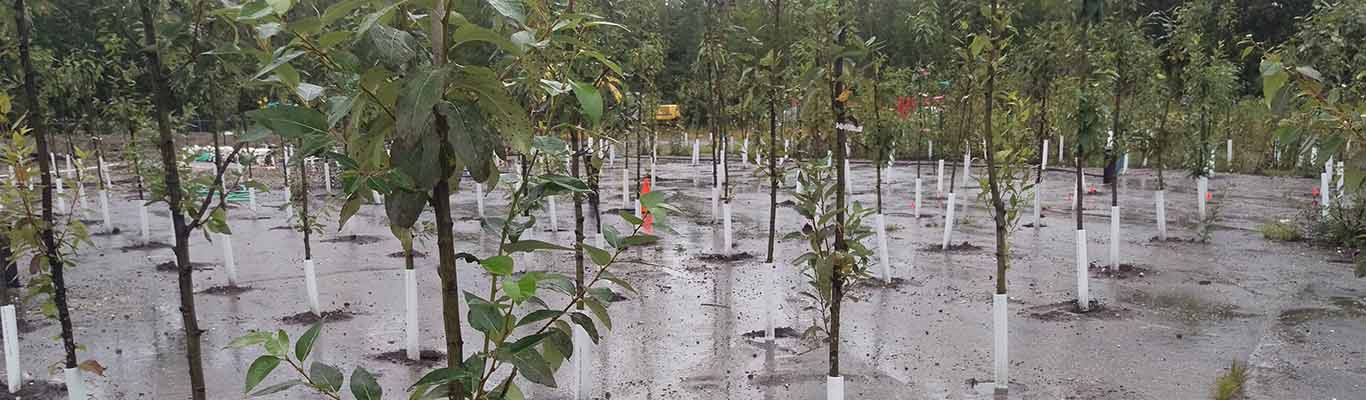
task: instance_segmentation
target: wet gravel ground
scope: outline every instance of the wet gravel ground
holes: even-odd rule
[[[1075,297],[1074,224],[1069,212],[1070,174],[1050,171],[1043,186],[1044,228],[1014,231],[1010,289],[1011,399],[1206,399],[1214,381],[1235,359],[1250,364],[1249,399],[1359,399],[1366,383],[1366,286],[1330,250],[1264,240],[1255,228],[1267,221],[1294,217],[1307,202],[1316,180],[1222,175],[1211,180],[1217,219],[1209,242],[1154,242],[1153,171],[1134,169],[1123,180],[1121,202],[1124,220],[1123,261],[1132,267],[1117,273],[1092,271],[1092,294],[1103,306],[1102,311],[1076,315],[1068,302]],[[797,267],[764,263],[769,198],[766,183],[734,169],[736,250],[758,255],[749,259],[703,261],[705,255],[719,253],[720,224],[712,225],[709,204],[710,166],[674,159],[660,165],[657,185],[686,213],[671,221],[677,233],[625,257],[644,262],[617,270],[642,293],[611,305],[614,328],[592,355],[590,394],[598,399],[824,399],[825,348],[785,335],[772,345],[746,334],[764,328],[766,294],[780,294],[777,325],[801,333],[814,318],[798,291],[806,287]],[[984,206],[971,203],[952,240],[982,247],[949,252],[931,250],[941,239],[944,201],[934,191],[933,166],[925,165],[923,219],[914,220],[911,205],[915,168],[903,162],[884,191],[894,282],[855,284],[845,307],[842,365],[850,399],[986,399],[991,377],[991,294],[994,287],[993,228]],[[94,238],[67,277],[81,359],[96,359],[109,368],[103,377],[88,377],[100,399],[188,399],[188,385],[174,272],[157,271],[157,264],[173,259],[170,248],[124,249],[138,240],[136,204],[123,193],[113,197],[113,218],[122,233]],[[194,274],[210,399],[240,398],[244,372],[258,351],[223,349],[228,341],[253,329],[286,328],[296,337],[306,328],[284,320],[305,310],[301,235],[283,228],[282,191],[261,194],[259,212],[242,206],[229,212],[243,291],[210,290],[226,284],[220,245],[193,234],[191,260],[207,264]],[[327,209],[326,232],[314,244],[323,309],[350,317],[329,322],[315,351],[316,358],[347,367],[362,365],[376,372],[392,398],[425,373],[441,354],[424,354],[424,362],[398,362],[392,353],[403,348],[402,258],[390,257],[400,246],[389,234],[382,206],[368,205],[339,233],[336,226],[337,198],[314,199]],[[442,350],[436,258],[418,258],[423,349]],[[32,380],[59,379],[46,368],[61,359],[56,323],[22,334],[22,361]],[[497,239],[480,233],[470,182],[453,199],[459,251],[490,253]],[[1170,179],[1168,222],[1172,236],[1191,239],[1196,203],[1193,180]],[[1089,253],[1098,266],[1107,264],[1109,195],[1085,196]],[[535,257],[518,256],[518,270],[573,271],[572,255],[538,253]],[[557,374],[561,388],[524,387],[530,399],[571,399],[574,373],[568,365]],[[871,205],[874,170],[867,164],[853,164],[855,199]],[[558,201],[561,232],[538,232],[537,239],[571,242],[572,201]],[[604,208],[620,208],[620,160],[604,175]],[[460,283],[471,291],[488,291],[488,280],[475,268],[461,268]],[[167,242],[169,225],[164,205],[153,206],[153,239]],[[778,208],[778,235],[798,229],[801,221],[793,208]],[[803,243],[779,241],[780,260],[797,257]],[[504,190],[486,197],[490,214],[505,207]],[[294,388],[273,398],[317,399]],[[419,251],[435,255],[435,239],[419,242]],[[479,332],[468,330],[466,343],[478,343]],[[23,318],[41,318],[30,305]],[[355,242],[350,235],[380,239]],[[1021,223],[1033,222],[1027,208]],[[786,187],[778,200],[792,198]]]

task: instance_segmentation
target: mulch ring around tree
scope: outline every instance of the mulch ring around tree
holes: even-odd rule
[[[343,243],[359,245],[366,245],[375,243],[385,240],[382,237],[370,235],[344,235],[322,240],[323,243]]]
[[[0,387],[4,387],[4,389],[0,389],[0,400],[24,399],[25,400],[54,400],[69,398],[66,385],[44,381],[31,380],[23,383],[22,387],[15,393],[11,394],[5,384],[0,383]]]
[[[1185,238],[1170,236],[1164,240],[1156,236],[1154,236],[1149,239],[1149,242],[1158,243],[1201,243],[1201,240],[1197,238]]]
[[[324,311],[321,319],[315,314],[310,311],[302,312],[280,318],[283,323],[293,325],[309,325],[317,322],[321,320],[325,320],[331,322],[351,320],[357,315],[345,309]]]
[[[698,257],[700,261],[717,262],[734,262],[744,260],[753,259],[755,256],[746,252],[736,252],[738,253],[724,254],[703,254]]]
[[[1113,268],[1109,263],[1101,264],[1092,261],[1088,268],[1092,277],[1099,278],[1127,279],[1134,278],[1143,278],[1155,272],[1146,267],[1130,264],[1121,263],[1118,268]]]
[[[942,245],[931,245],[924,248],[924,251],[939,252],[964,252],[981,250],[982,248],[966,241],[956,244],[950,244],[947,249],[943,248]]]
[[[415,360],[408,358],[405,350],[395,350],[393,351],[385,352],[372,355],[368,357],[373,360],[408,366],[418,366],[426,368],[438,367],[446,358],[446,353],[434,350],[420,350],[419,359]]]
[[[923,284],[897,277],[893,277],[890,282],[878,277],[873,278],[859,279],[847,288],[851,289],[868,288],[895,289],[908,285],[915,286],[923,286]]]
[[[179,270],[178,266],[175,261],[166,261],[156,265],[156,270],[162,272],[174,272]],[[196,271],[208,271],[213,269],[214,264],[202,262],[191,262],[191,268]]]
[[[248,286],[234,286],[225,285],[221,286],[214,286],[199,292],[201,294],[231,296],[236,296],[256,289]]]
[[[413,250],[412,254],[414,258],[423,258],[427,257],[426,253],[417,250]],[[396,252],[390,253],[387,256],[391,258],[404,258],[404,252],[400,251]]]
[[[120,228],[116,227],[111,230],[99,229],[95,232],[91,233],[91,236],[95,236],[97,237],[118,235],[122,232]]]
[[[799,338],[802,333],[791,327],[775,327],[774,332],[774,336],[779,339],[786,338]],[[744,333],[741,336],[745,338],[754,339],[764,339],[766,332],[763,330],[756,330]]]
[[[165,249],[172,248],[172,245],[161,242],[150,242],[146,244],[132,244],[118,248],[123,251],[144,250],[150,250]]]
[[[1119,320],[1132,318],[1134,312],[1124,307],[1103,305],[1096,300],[1091,300],[1089,309],[1085,311],[1080,310],[1075,299],[1061,302],[1029,307],[1020,313],[1032,319],[1051,322],[1067,322],[1085,319],[1094,320]]]

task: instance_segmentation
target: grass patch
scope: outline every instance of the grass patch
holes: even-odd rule
[[[1244,389],[1247,379],[1247,370],[1245,365],[1237,361],[1234,361],[1227,372],[1216,379],[1212,395],[1213,400],[1235,400],[1244,399]]]
[[[1281,221],[1269,223],[1261,225],[1258,229],[1266,239],[1274,241],[1289,242],[1302,240],[1303,236],[1295,226],[1289,223]]]

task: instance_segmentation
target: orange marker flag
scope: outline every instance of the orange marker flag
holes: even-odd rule
[[[653,234],[653,230],[652,225],[653,221],[653,217],[645,208],[643,204],[641,206],[640,212],[643,217],[643,229],[646,234]],[[641,192],[642,196],[651,192],[651,186],[650,179],[647,177],[642,179]]]

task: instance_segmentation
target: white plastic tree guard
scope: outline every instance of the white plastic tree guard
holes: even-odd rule
[[[1041,170],[1046,170],[1048,166],[1049,162],[1049,139],[1044,139],[1042,148],[1041,165]]]
[[[1111,267],[1118,270],[1120,263],[1120,254],[1119,250],[1121,241],[1120,232],[1120,223],[1121,219],[1119,206],[1111,206],[1110,233],[1109,254]]]
[[[1085,229],[1080,229],[1076,231],[1076,262],[1078,307],[1083,311],[1088,311],[1090,298],[1089,293],[1089,282],[1088,261],[1086,237],[1086,233]]]
[[[66,204],[64,184],[62,179],[59,177],[55,179],[56,199],[56,210],[64,212],[69,212],[68,208]]]
[[[412,269],[404,269],[404,280],[405,306],[405,348],[406,356],[411,360],[420,360],[419,332],[419,324],[418,301],[416,271]]]
[[[70,400],[88,400],[89,397],[82,378],[81,373],[79,368],[64,368],[64,376]]]
[[[1060,161],[1066,157],[1065,149],[1066,151],[1065,142],[1065,137],[1060,135],[1058,143],[1058,157]]]
[[[107,190],[101,189],[99,192],[99,199],[101,210],[101,214],[104,232],[113,233],[114,229],[109,208],[109,199]]]
[[[914,192],[914,198],[913,209],[914,217],[918,220],[921,216],[922,190],[922,178],[917,177],[915,181]]]
[[[720,213],[719,196],[720,188],[714,184],[712,187],[710,199],[711,201],[712,219],[713,223],[720,219]]]
[[[1329,174],[1325,172],[1326,173],[1320,173],[1320,204],[1321,214],[1324,216],[1328,216],[1329,210],[1329,201],[1331,189],[1330,188],[1330,178]]]
[[[249,210],[255,213],[259,211],[257,199],[257,193],[255,187],[248,187],[248,200]]]
[[[723,203],[723,241],[724,248],[721,254],[731,255],[733,245],[732,203],[728,200]]]
[[[310,311],[321,318],[322,312],[319,300],[315,264],[314,260],[305,258],[303,262],[304,274],[308,304]]]
[[[475,197],[478,215],[481,219],[485,217],[484,204],[484,191],[482,183],[475,182]]]
[[[229,284],[229,286],[237,286],[238,278],[234,252],[232,244],[232,236],[228,234],[220,234],[219,236],[222,244],[224,263]]]
[[[938,160],[938,164],[936,176],[936,192],[942,194],[944,191],[944,173],[945,161],[942,159]]]
[[[609,144],[608,148],[609,158],[609,167],[614,166],[616,157],[615,146],[614,144]]]
[[[558,237],[559,228],[558,223],[557,207],[555,197],[550,196],[548,200],[548,212],[550,221],[551,237],[553,238]]]
[[[692,148],[691,163],[692,166],[697,166],[699,162],[700,156],[700,139],[694,139]]]
[[[331,181],[331,175],[330,162],[325,160],[322,162],[324,177],[323,179],[326,193],[330,195],[333,193]]]
[[[891,283],[892,279],[890,266],[887,236],[885,222],[885,218],[882,213],[878,213],[875,217],[876,223],[879,259],[881,266],[882,275],[885,282]]]
[[[844,400],[845,396],[844,383],[844,378],[841,376],[827,376],[827,400]]]
[[[594,347],[591,338],[581,326],[575,325],[573,328],[572,344],[574,348],[572,358],[574,366],[575,393],[574,396],[575,400],[589,400],[592,392],[592,382],[590,372],[592,364],[591,358]]]
[[[943,250],[947,250],[950,242],[954,219],[956,193],[949,193],[946,208],[944,225],[943,238],[941,247]]]
[[[1002,392],[1008,390],[1008,373],[1009,365],[1008,342],[1008,299],[1006,294],[993,294],[993,332],[994,340],[993,355],[994,385],[997,392]]]
[[[630,204],[629,187],[629,180],[627,168],[623,168],[621,174],[621,190],[622,206],[625,207]]]
[[[1206,198],[1208,191],[1208,177],[1199,177],[1197,181],[1198,193],[1198,208],[1199,216],[1202,221],[1206,219],[1206,213],[1207,205]]]
[[[98,156],[98,164],[101,171],[105,171],[103,173],[104,184],[106,188],[112,188],[112,180],[110,171],[105,161],[102,156]]]
[[[1159,190],[1154,193],[1156,212],[1155,213],[1158,231],[1158,236],[1160,240],[1166,240],[1167,238],[1165,202],[1165,190]]]
[[[11,394],[15,393],[22,388],[22,370],[20,364],[16,309],[14,305],[6,305],[0,308],[0,318],[3,322],[3,339],[8,389]]]

